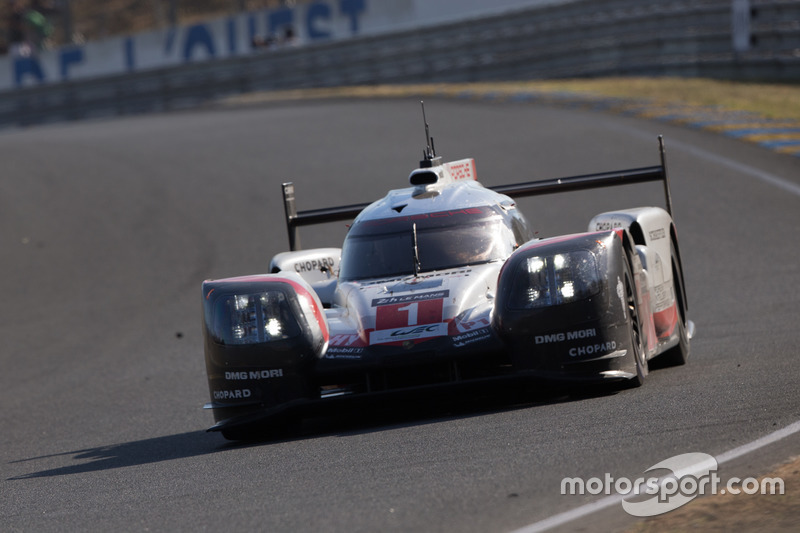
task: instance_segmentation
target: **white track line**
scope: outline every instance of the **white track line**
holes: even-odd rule
[[[679,141],[669,141],[670,145],[677,147],[681,150],[688,152],[697,157],[705,159],[729,168],[736,171],[749,175],[769,184],[777,187],[795,195],[800,196],[800,185],[751,166],[737,162]]]
[[[800,197],[800,185],[762,170],[698,148],[690,144],[674,140],[667,140],[667,149],[673,147],[701,158],[750,176],[795,195]],[[514,531],[513,533],[537,533],[561,526],[577,519],[608,508],[614,505],[621,505],[624,495],[614,494],[568,511],[557,514]],[[800,420],[782,429],[756,440],[723,453],[716,457],[717,463],[722,464],[771,444],[796,433],[800,432]],[[618,128],[628,132],[632,131],[641,136],[652,138],[652,133],[639,129],[626,126]]]
[[[626,495],[614,494],[600,499],[596,501],[550,517],[516,530],[512,533],[537,533],[561,526],[577,519],[608,508],[621,503]],[[716,459],[719,465],[730,461],[779,441],[800,431],[800,421],[796,421],[788,426],[748,443],[718,455]]]
[[[667,147],[674,147],[700,158],[708,160],[736,171],[753,177],[800,197],[800,185],[754,167],[740,163],[704,150],[680,141],[671,140],[667,142]],[[577,519],[621,503],[625,495],[614,494],[568,511],[557,514],[514,531],[513,533],[537,533],[561,526]],[[722,464],[769,445],[796,433],[800,432],[800,420],[782,429],[756,440],[723,453],[716,457],[717,463]],[[652,137],[651,133],[633,128],[636,133],[643,136]],[[627,126],[624,130],[631,131]]]
[[[749,165],[744,164],[702,149],[688,143],[668,138],[665,142],[667,150],[667,162],[669,162],[669,148],[676,148],[699,158],[707,160],[735,171],[750,176],[795,195],[800,197],[800,184],[778,176]],[[655,138],[653,133],[642,129],[626,126],[622,127],[610,126],[612,128],[629,133],[634,132],[637,136],[649,139]]]

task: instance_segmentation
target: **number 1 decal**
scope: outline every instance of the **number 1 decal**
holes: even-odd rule
[[[443,299],[428,300],[403,304],[384,305],[377,308],[376,313],[376,329],[381,330],[428,324],[441,323],[443,315]]]
[[[401,311],[408,311],[408,326],[417,325],[418,315],[418,309],[419,303],[415,302],[403,307],[401,307],[396,310]]]

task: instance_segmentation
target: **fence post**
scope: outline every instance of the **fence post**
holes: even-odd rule
[[[169,26],[172,27],[177,25],[177,0],[169,0],[168,12],[168,16]]]
[[[69,44],[73,44],[74,26],[73,28],[72,11],[71,0],[62,0],[61,12],[65,43]]]

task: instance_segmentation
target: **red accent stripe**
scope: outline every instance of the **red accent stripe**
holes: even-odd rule
[[[668,337],[672,335],[677,325],[678,316],[677,307],[674,302],[670,307],[662,311],[654,313],[653,314],[654,321],[659,338]]]
[[[296,292],[305,296],[311,304],[315,318],[317,321],[322,332],[325,343],[329,343],[329,333],[326,322],[324,318],[322,310],[318,306],[315,298],[311,295],[307,289],[295,281],[283,278],[279,278],[279,280],[292,286]],[[270,278],[273,280],[276,278]]]

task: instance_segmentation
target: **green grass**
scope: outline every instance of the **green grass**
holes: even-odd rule
[[[732,110],[756,112],[768,118],[791,120],[800,120],[800,84],[780,84],[750,83],[701,79],[673,78],[606,78],[594,80],[570,80],[514,83],[502,84],[522,88],[549,90],[562,90],[608,96],[630,98],[645,98],[662,104],[677,103],[711,106],[718,106]]]

